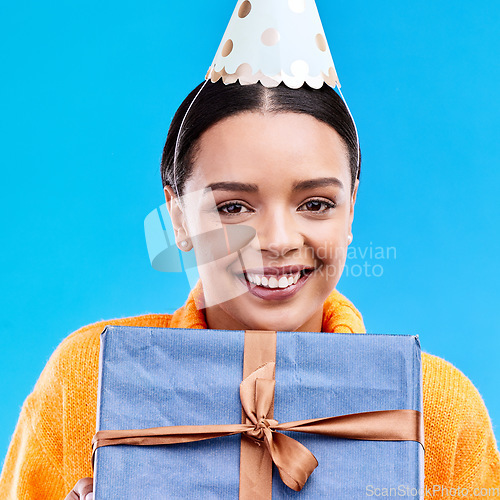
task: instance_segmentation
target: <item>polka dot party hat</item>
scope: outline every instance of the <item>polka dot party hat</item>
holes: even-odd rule
[[[206,80],[217,81],[222,78],[225,84],[238,82],[242,85],[260,83],[267,87],[275,87],[282,82],[290,88],[299,88],[305,83],[314,88],[320,88],[325,82],[334,88],[340,85],[316,5],[314,0],[238,0],[237,4],[223,37],[213,62],[206,76]]]

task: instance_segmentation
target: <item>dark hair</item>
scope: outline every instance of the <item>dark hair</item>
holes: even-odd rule
[[[276,87],[268,88],[259,83],[248,85],[233,84],[225,85],[221,79],[215,83],[209,82],[201,84],[194,89],[181,104],[174,116],[169,129],[161,162],[161,174],[163,186],[171,186],[177,194],[182,195],[185,183],[192,171],[192,164],[196,153],[197,139],[211,126],[225,118],[245,111],[286,112],[295,112],[308,114],[333,127],[342,138],[347,147],[351,172],[351,194],[354,188],[355,180],[359,178],[361,158],[358,159],[356,129],[346,105],[334,89],[325,84],[319,89],[314,89],[306,84],[298,89],[291,89],[282,83]],[[174,159],[177,139],[182,123],[182,129],[179,140],[177,163]],[[188,114],[186,112],[191,104]]]

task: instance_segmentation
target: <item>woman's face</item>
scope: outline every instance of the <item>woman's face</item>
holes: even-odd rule
[[[288,112],[276,113],[245,112],[225,119],[212,126],[200,138],[192,172],[186,183],[183,195],[184,207],[182,211],[171,200],[176,197],[168,186],[165,193],[177,236],[177,243],[220,227],[239,224],[254,227],[257,236],[238,253],[198,266],[207,303],[206,315],[209,328],[241,330],[252,329],[295,331],[321,331],[323,303],[339,281],[345,262],[358,183],[351,197],[351,178],[346,146],[336,131],[328,125],[308,115]],[[197,256],[204,248],[195,248]]]

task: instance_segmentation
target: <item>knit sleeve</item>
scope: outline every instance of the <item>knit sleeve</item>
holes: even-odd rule
[[[8,450],[0,480],[0,498],[7,500],[50,498],[51,499],[64,498],[67,493],[59,468],[40,443],[33,428],[26,406],[23,406],[17,425]]]
[[[484,402],[476,387],[457,367],[439,357],[422,352],[424,392],[424,423],[426,448],[425,455],[425,482],[427,491],[433,490],[441,493],[446,492],[445,488],[456,488],[467,489],[473,498],[475,490],[480,494],[482,488],[500,488],[500,459],[491,420]],[[495,494],[500,497],[500,489]]]
[[[490,417],[484,402],[479,392],[469,379],[458,371],[464,397],[456,410],[459,416],[455,457],[455,464],[453,472],[453,483],[474,492],[475,488],[479,491],[484,488],[496,488],[496,496],[500,497],[500,457]]]
[[[64,499],[70,489],[64,482],[62,472],[62,457],[63,453],[62,426],[63,393],[60,383],[57,379],[57,356],[53,354],[39,378],[32,393],[25,400],[13,435],[8,450],[0,479],[0,496],[1,500]]]

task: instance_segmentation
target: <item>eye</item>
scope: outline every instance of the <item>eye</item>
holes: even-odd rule
[[[244,213],[251,211],[241,203],[232,201],[223,204],[217,207],[218,212],[229,215],[236,215]]]
[[[322,214],[336,207],[335,203],[329,200],[321,199],[311,199],[302,204],[298,209],[300,211],[305,211],[314,213],[318,213]],[[305,207],[304,210],[300,208]]]

